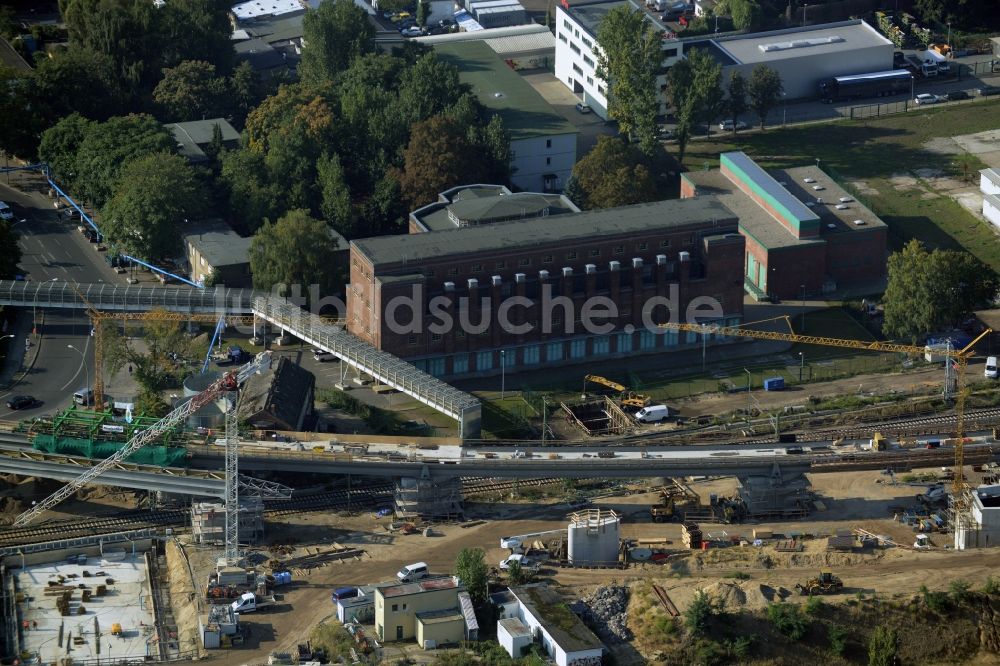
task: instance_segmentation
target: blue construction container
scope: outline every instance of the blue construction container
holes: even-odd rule
[[[765,391],[776,391],[783,390],[785,386],[783,377],[764,378],[763,385]]]

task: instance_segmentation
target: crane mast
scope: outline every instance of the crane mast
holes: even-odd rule
[[[235,419],[235,396],[241,386],[252,375],[270,367],[270,352],[262,352],[251,361],[238,369],[230,372],[155,423],[149,428],[135,435],[118,451],[88,469],[77,478],[17,517],[14,522],[15,527],[27,525],[45,511],[57,505],[87,484],[125,460],[135,452],[154,441],[166,431],[180,423],[206,405],[224,395],[233,395],[233,400],[227,412],[227,470],[226,481],[227,517],[227,558],[230,550],[228,539],[230,532],[229,521],[230,507],[228,502],[231,492],[234,497],[237,493],[238,471],[235,466],[236,442],[230,446],[230,437],[235,438],[235,427],[230,431],[230,415]],[[234,458],[233,475],[229,474],[230,455]],[[239,508],[233,507],[234,514]],[[233,520],[233,530],[237,529]]]

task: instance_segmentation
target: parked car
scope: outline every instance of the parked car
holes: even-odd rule
[[[6,405],[9,409],[16,410],[28,409],[37,405],[40,402],[32,396],[26,395],[19,395],[13,397],[6,402]]]
[[[513,554],[508,557],[499,563],[500,570],[507,571],[513,562],[518,562],[523,570],[533,570],[538,568],[538,564],[523,554]]]
[[[914,100],[915,104],[920,105],[926,105],[938,103],[941,100],[935,95],[926,93],[922,93],[917,95]]]
[[[401,36],[409,38],[422,36],[423,30],[416,26],[411,26],[400,30]]]
[[[668,140],[674,138],[674,131],[670,129],[665,127],[660,127],[657,132],[657,138],[660,140]]]
[[[408,12],[401,12],[391,16],[390,20],[394,23],[397,23],[406,19],[412,18],[412,15]]]
[[[947,99],[951,101],[962,100],[970,99],[970,95],[966,91],[959,90],[955,91],[951,91],[947,93]]]
[[[12,210],[8,204],[0,200],[0,219],[7,221],[14,220],[14,215]]]
[[[316,351],[313,356],[314,360],[321,362],[327,362],[335,360],[337,358],[334,354],[323,351]]]
[[[582,114],[588,114],[592,112],[591,107],[587,104],[582,102],[578,102],[575,107],[578,112]]]
[[[733,121],[730,119],[722,121],[719,125],[719,129],[725,131],[733,131]],[[736,130],[744,130],[747,128],[747,124],[743,121],[737,121],[735,125]]]
[[[1000,87],[992,86],[985,86],[976,89],[975,91],[977,96],[990,96],[1000,94]]]
[[[899,69],[905,67],[906,63],[906,58],[904,52],[900,51],[894,51],[893,58],[894,68]]]

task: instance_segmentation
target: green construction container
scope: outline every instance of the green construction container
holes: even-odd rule
[[[64,437],[56,437],[46,434],[38,434],[33,441],[33,449],[55,454],[82,456],[94,459],[104,459],[110,457],[126,445],[121,442],[96,441],[87,439]],[[135,452],[127,458],[127,462],[165,467],[186,467],[186,449],[179,447],[147,446]]]

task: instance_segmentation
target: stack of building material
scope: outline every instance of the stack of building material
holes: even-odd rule
[[[702,547],[702,532],[699,525],[693,522],[687,522],[682,525],[682,541],[686,548],[693,549],[698,549]]]

